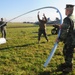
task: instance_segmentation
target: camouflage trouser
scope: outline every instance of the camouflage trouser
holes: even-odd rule
[[[6,38],[6,26],[2,26],[0,29],[1,29],[2,37],[5,38]]]
[[[43,30],[39,29],[38,36],[38,41],[40,41],[40,38],[42,34],[43,34],[47,41],[48,41],[47,35],[46,34],[46,30],[44,28]]]
[[[65,63],[66,63],[68,67],[72,67],[72,61],[73,55],[74,47],[70,45],[70,46],[66,44],[65,43],[63,50],[64,57],[65,59]]]

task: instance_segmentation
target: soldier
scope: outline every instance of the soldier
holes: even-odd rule
[[[6,38],[6,23],[4,25],[3,18],[2,17],[0,22],[0,28],[2,35],[3,38]],[[2,24],[3,24],[3,25]],[[2,26],[1,26],[2,25]]]
[[[73,65],[72,61],[73,55],[75,44],[75,38],[74,40],[75,36],[72,34],[75,34],[74,31],[75,33],[74,29],[75,21],[75,19],[73,15],[74,5],[68,4],[67,4],[65,9],[65,13],[67,17],[64,18],[63,23],[61,27],[61,33],[59,39],[59,41],[63,41],[64,42],[63,53],[65,61],[65,62],[66,63],[62,64],[63,70],[64,72],[68,72],[72,71],[72,67]]]
[[[46,27],[47,19],[44,13],[43,15],[44,17],[43,16],[42,21],[39,16],[39,11],[37,16],[38,16],[39,23],[39,27],[38,38],[38,44],[40,40],[41,34],[43,34],[47,41],[48,43],[48,40],[46,32]]]

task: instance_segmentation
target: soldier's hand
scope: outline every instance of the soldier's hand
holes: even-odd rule
[[[62,25],[60,25],[59,28],[60,30],[62,27]]]

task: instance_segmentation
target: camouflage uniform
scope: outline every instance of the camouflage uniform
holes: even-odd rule
[[[38,37],[38,41],[40,41],[40,38],[42,34],[43,34],[47,41],[48,43],[48,40],[46,32],[46,27],[47,19],[44,15],[43,19],[45,20],[41,20],[39,17],[39,16],[38,14],[39,26]]]
[[[6,38],[6,24],[4,24],[4,25],[0,27],[0,28],[2,35],[3,38]],[[0,21],[0,25],[1,25],[5,22],[2,21]],[[2,18],[1,18],[2,20],[4,19]]]
[[[74,28],[75,22],[74,24],[75,20],[73,15],[70,15],[63,20],[63,24],[61,29],[61,33],[59,39],[64,42],[63,55],[64,53],[65,62],[66,66],[72,68],[72,61],[73,55],[75,44],[75,35],[72,34],[75,34]]]

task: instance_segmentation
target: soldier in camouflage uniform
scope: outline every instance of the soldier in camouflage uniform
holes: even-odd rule
[[[41,35],[42,34],[43,34],[47,41],[48,43],[48,40],[46,32],[46,27],[47,19],[44,13],[43,15],[44,17],[43,16],[42,21],[39,16],[39,11],[37,16],[39,21],[39,26],[38,39],[38,43],[39,43]]]
[[[3,18],[1,18],[0,25],[5,24],[2,26],[0,26],[0,29],[2,34],[2,38],[6,38],[6,23],[4,24]]]
[[[74,40],[75,36],[74,26],[75,24],[75,19],[73,15],[72,14],[74,9],[74,5],[67,4],[65,9],[65,13],[67,16],[68,17],[64,18],[63,23],[61,26],[61,33],[59,39],[59,40],[64,42],[63,54],[64,56],[65,62],[63,65],[62,63],[63,71],[69,72],[70,71],[72,71],[72,65],[73,67],[72,61],[73,55],[75,44],[75,38]],[[74,35],[73,36],[73,34],[74,34]]]

